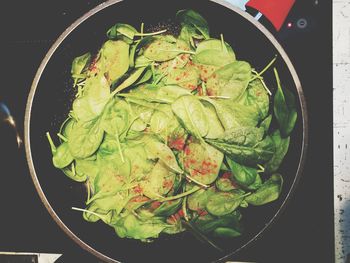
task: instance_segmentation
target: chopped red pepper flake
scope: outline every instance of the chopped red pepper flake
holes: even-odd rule
[[[230,173],[232,172],[225,172],[222,176],[222,178],[226,179],[230,178],[232,174]]]
[[[183,149],[185,145],[185,139],[182,137],[178,137],[174,139],[170,139],[168,143],[169,147],[171,148],[179,151]]]
[[[156,201],[155,201],[151,203],[151,208],[155,210],[156,209],[163,203]]]

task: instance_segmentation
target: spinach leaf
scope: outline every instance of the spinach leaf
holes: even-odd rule
[[[268,173],[272,173],[276,172],[279,168],[286,154],[287,154],[290,142],[290,137],[284,138],[281,137],[280,131],[276,130],[271,136],[272,139],[274,143],[276,149],[275,153],[271,159],[265,166],[265,171]]]
[[[139,68],[132,72],[129,77],[116,88],[111,94],[111,96],[113,96],[119,92],[129,87],[134,84],[134,83],[138,81],[138,80],[141,76],[145,70],[147,68],[145,67],[141,67],[143,68]]]
[[[161,203],[159,201],[159,207],[158,207],[152,212],[157,216],[167,217],[169,216],[176,213],[176,211],[178,211],[181,206],[182,202],[182,199],[177,199],[179,200],[175,200]],[[152,205],[151,206],[152,208]]]
[[[160,218],[155,217],[150,219],[146,221],[142,221],[138,219],[135,215],[131,214],[121,216],[113,226],[115,230],[117,235],[122,238],[131,238],[143,240],[146,240],[150,238],[157,238],[162,230],[170,226],[163,222]]]
[[[173,171],[173,172],[182,174],[183,172],[181,168],[180,168],[178,164],[175,156],[171,149],[166,145],[153,139],[149,139],[146,143],[146,150],[148,153],[148,158],[153,159],[158,158],[165,165]]]
[[[193,52],[189,50],[181,49],[181,43],[177,42],[175,38],[175,40],[164,37],[160,37],[162,38],[158,38],[150,44],[147,47],[144,51],[143,55],[147,58],[152,61],[161,62],[167,61],[173,59],[182,53],[193,53]]]
[[[230,214],[238,208],[240,204],[244,199],[247,194],[240,190],[234,190],[230,192],[220,192],[216,193],[210,197],[206,205],[206,208],[209,213],[215,216],[222,216]]]
[[[214,100],[209,98],[201,97],[201,99],[206,101],[213,105],[216,111],[218,117],[223,127],[227,130],[236,128],[249,127],[253,127],[257,126],[258,122],[259,114],[254,107],[239,104],[235,102],[231,102],[231,100],[223,99],[216,99]]]
[[[70,135],[70,139],[68,142],[68,146],[71,153],[74,158],[80,159],[88,157],[95,153],[100,145],[103,139],[104,132],[100,125],[100,118],[96,118],[86,122],[78,122],[74,129]]]
[[[274,111],[275,115],[280,127],[281,135],[284,137],[288,137],[294,128],[297,118],[296,104],[294,95],[290,91],[286,89],[283,92],[279,76],[276,69],[274,69],[277,83],[277,90],[274,99]]]
[[[216,229],[222,227],[228,227],[238,229],[240,229],[239,222],[241,218],[241,216],[240,212],[236,210],[232,213],[224,216],[218,217],[208,214],[198,217],[194,222],[195,226],[201,231],[204,233],[208,233],[212,232]]]
[[[68,143],[65,142],[61,144],[53,154],[53,163],[55,167],[61,169],[66,167],[73,162],[74,159],[72,155],[69,150]]]
[[[187,131],[194,136],[199,139],[204,136],[208,135],[209,125],[206,115],[204,111],[204,107],[196,97],[192,96],[182,96],[175,101],[172,105],[172,109],[174,113],[179,119],[180,123],[184,126]]]
[[[211,50],[224,51],[226,52],[235,59],[235,55],[231,46],[227,43],[226,42],[224,48],[223,46],[223,42],[217,39],[209,39],[202,41],[197,45],[196,52],[197,54],[205,50]]]
[[[235,61],[235,57],[231,54],[224,51],[212,49],[207,49],[209,50],[204,50],[200,52],[195,54],[193,58],[193,62],[199,64],[214,66],[221,67],[231,63]]]
[[[177,12],[176,16],[179,21],[183,27],[186,26],[192,28],[193,28],[201,34],[202,34],[205,39],[209,38],[209,28],[207,22],[201,15],[196,12],[192,10],[181,10]]]
[[[268,136],[262,139],[264,133],[263,129],[259,128],[246,127],[244,128],[240,128],[225,132],[221,138],[215,139],[206,139],[207,142],[237,162],[244,165],[254,165],[258,163],[263,163],[269,161],[272,157],[275,151],[275,148],[272,140],[270,136]]]
[[[220,137],[224,131],[224,128],[223,128],[219,119],[217,115],[214,107],[209,103],[205,101],[203,101],[205,112],[208,118],[211,122],[209,128],[208,134],[205,137],[209,139],[214,139]]]
[[[178,68],[171,71],[170,72],[167,76],[165,80],[165,85],[177,85],[184,88],[191,90],[192,90],[196,89],[199,84],[199,79],[200,77],[198,71],[193,67],[186,67],[184,68]]]
[[[221,237],[226,237],[231,238],[238,237],[242,235],[242,232],[240,230],[226,227],[219,227],[215,229],[213,233],[215,237],[216,236]]]
[[[62,143],[59,147],[56,147],[51,137],[49,132],[47,132],[46,135],[47,138],[50,146],[53,157],[52,159],[55,167],[61,169],[67,167],[74,159],[69,150],[66,142]]]
[[[251,66],[247,62],[241,61],[236,61],[229,64],[228,63],[223,67],[215,71],[209,78],[207,82],[207,90],[209,95],[218,96],[226,96],[233,100],[237,99],[242,95],[247,88],[249,81],[251,78]]]
[[[110,84],[116,81],[124,75],[128,71],[129,67],[129,45],[123,41],[119,40],[116,41],[112,40],[107,40],[103,45],[100,51],[100,57],[96,64],[96,67],[99,72],[105,75],[107,79]]]
[[[273,174],[267,181],[263,183],[263,184],[256,192],[245,198],[245,201],[252,205],[257,206],[263,205],[274,201],[279,197],[281,192],[283,183],[283,179],[281,175],[277,174]]]
[[[129,57],[130,67],[135,67],[135,59],[138,58],[139,56],[137,57],[137,53],[141,51],[140,50],[150,43],[156,39],[152,36],[148,36],[148,37],[143,38],[135,43],[131,46],[130,53]]]
[[[86,74],[82,74],[87,68],[91,60],[91,55],[90,53],[86,53],[81,56],[75,58],[72,63],[71,70],[71,74],[74,80],[74,86],[76,86],[77,82],[81,79],[82,79],[86,78]]]
[[[173,187],[175,174],[168,170],[170,169],[161,161],[158,161],[154,166],[151,172],[140,185],[143,191],[143,194],[151,199],[156,200],[166,195],[171,189]]]
[[[133,43],[133,40],[137,31],[135,28],[130,25],[126,24],[118,23],[113,26],[107,31],[107,37],[110,39],[120,39],[124,41],[129,44]]]
[[[215,189],[216,188],[212,187],[207,189],[202,189],[192,194],[187,197],[187,206],[190,210],[194,211],[198,211],[205,210],[205,208],[209,198],[214,194],[215,194]]]
[[[268,114],[270,105],[270,101],[269,96],[260,80],[255,80],[251,82],[250,82],[246,91],[241,97],[239,103],[241,103],[248,106],[255,107],[257,112],[258,112],[258,117],[259,121],[266,118]]]
[[[257,183],[257,178],[260,178],[257,169],[241,165],[228,158],[226,158],[226,160],[232,172],[232,175],[235,181],[240,185],[247,189],[251,189],[250,186],[251,186],[255,183]],[[256,185],[252,188],[255,188],[259,185]]]
[[[178,98],[184,95],[191,95],[190,91],[187,89],[174,85],[160,87],[156,95],[156,98],[162,101],[167,103],[171,103],[175,102]]]
[[[95,118],[101,114],[105,106],[109,100],[110,93],[110,89],[108,83],[106,79],[103,75],[96,75],[98,76],[91,77],[87,79],[84,88],[84,92],[83,96],[76,99],[73,103],[73,111],[75,118],[79,121],[89,121]]]
[[[209,145],[205,143],[204,144],[197,140],[192,138],[188,140],[184,150],[184,167],[186,172],[188,172],[192,179],[196,181],[206,185],[210,184],[214,182],[218,176],[223,159],[224,155],[220,151]]]
[[[228,192],[238,188],[238,186],[235,182],[231,180],[232,175],[230,172],[226,172],[216,180],[215,185],[218,190],[224,192]]]
[[[166,32],[166,30],[162,30],[157,32],[145,33],[140,33],[132,26],[128,24],[118,23],[113,26],[107,31],[107,37],[110,39],[120,39],[129,44],[132,44],[136,35],[141,37],[146,36],[151,36],[161,34],[165,32]]]
[[[263,128],[265,130],[265,134],[267,134],[271,125],[272,119],[272,115],[270,115],[264,119],[260,124],[259,127]]]
[[[123,100],[119,100],[112,99],[106,107],[106,108],[102,117],[101,123],[101,127],[104,131],[110,135],[119,137],[121,134],[125,132],[129,125],[129,107],[127,103]]]

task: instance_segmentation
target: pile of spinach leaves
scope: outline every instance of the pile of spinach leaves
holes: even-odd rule
[[[295,99],[290,91],[283,89],[276,69],[276,91],[273,97],[267,88],[262,75],[268,67],[258,74],[248,62],[237,60],[234,51],[221,35],[220,40],[210,37],[208,25],[204,18],[193,10],[181,10],[176,14],[182,29],[178,36],[167,34],[165,30],[144,34],[142,24],[140,32],[130,25],[118,23],[107,31],[108,40],[103,44],[97,55],[85,54],[74,59],[71,70],[76,96],[70,114],[58,133],[60,143],[57,148],[48,132],[47,136],[52,150],[54,167],[61,169],[72,180],[86,184],[88,194],[85,208],[73,208],[83,212],[84,219],[91,222],[102,221],[112,227],[119,237],[132,238],[147,241],[158,237],[161,233],[174,234],[184,231],[189,226],[204,235],[226,237],[236,237],[242,234],[240,210],[252,206],[264,205],[277,199],[281,193],[283,178],[277,172],[288,150],[291,134],[297,118]],[[271,121],[278,123],[279,129],[272,130]],[[270,100],[274,102],[270,110]]]

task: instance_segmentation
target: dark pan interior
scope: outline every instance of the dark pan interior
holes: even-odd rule
[[[243,220],[245,227],[245,234],[238,239],[215,240],[225,251],[220,253],[196,240],[191,234],[185,233],[173,236],[163,236],[151,243],[142,243],[138,241],[118,238],[114,233],[113,229],[101,223],[88,223],[83,220],[81,213],[71,210],[72,206],[83,207],[86,196],[85,190],[82,184],[76,183],[65,177],[63,173],[53,167],[49,145],[45,137],[47,130],[52,134],[57,133],[62,122],[68,114],[75,91],[73,90],[69,72],[72,59],[86,52],[97,50],[106,38],[105,34],[108,28],[117,22],[128,23],[138,28],[142,21],[148,30],[158,26],[173,25],[176,11],[180,9],[191,8],[201,13],[207,20],[210,26],[212,37],[219,37],[220,32],[224,34],[225,40],[231,44],[238,58],[250,62],[257,70],[261,70],[278,52],[265,35],[258,30],[252,23],[230,9],[209,1],[187,0],[166,1],[154,0],[141,1],[137,0],[126,0],[108,7],[94,15],[81,24],[65,39],[52,56],[44,70],[37,87],[33,101],[30,119],[30,139],[31,151],[36,175],[46,197],[58,216],[73,233],[84,242],[99,252],[113,259],[124,262],[205,262],[214,261],[234,252],[246,244],[260,232],[277,213],[292,187],[300,160],[303,140],[303,129],[301,109],[300,104],[298,109],[299,115],[297,126],[292,136],[290,150],[280,171],[283,175],[285,180],[283,192],[281,198],[272,204],[261,207],[251,207],[245,210]],[[277,66],[283,83],[297,95],[296,86],[287,66],[279,55]],[[276,85],[272,72],[268,72],[266,76],[268,86],[274,90]]]

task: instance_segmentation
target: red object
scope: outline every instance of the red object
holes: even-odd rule
[[[280,30],[283,24],[291,9],[295,2],[295,0],[251,0],[245,5],[251,7],[257,10],[265,16],[273,25],[276,29],[278,31]]]

